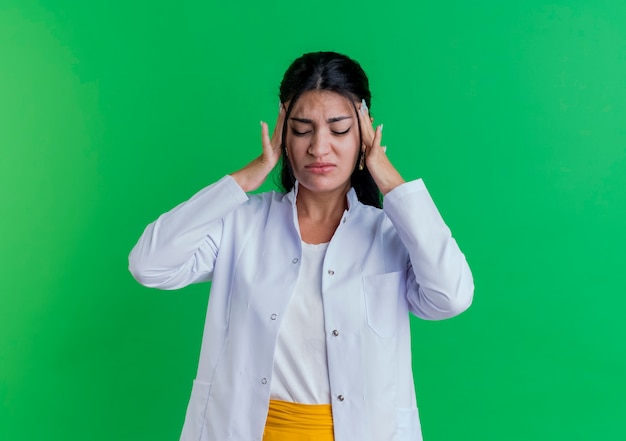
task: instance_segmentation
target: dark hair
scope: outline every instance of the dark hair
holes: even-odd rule
[[[289,192],[294,186],[296,180],[290,163],[286,156],[286,149],[285,142],[287,131],[287,121],[296,102],[303,93],[314,90],[335,92],[349,99],[355,111],[359,112],[353,102],[364,99],[368,107],[371,108],[371,97],[368,78],[358,62],[344,55],[333,52],[317,52],[304,54],[293,62],[286,71],[280,86],[279,98],[282,104],[290,100],[290,104],[286,111],[282,137],[282,160],[281,183],[284,190]],[[354,189],[359,200],[364,204],[382,208],[380,192],[366,166],[362,171],[358,169],[358,159],[351,177],[351,184]],[[362,140],[361,128],[359,123],[359,139]]]

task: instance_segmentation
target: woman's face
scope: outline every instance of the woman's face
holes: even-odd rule
[[[297,100],[287,122],[286,149],[293,172],[300,185],[300,191],[304,189],[318,193],[329,193],[335,191],[346,192],[350,186],[350,177],[354,169],[359,153],[359,133],[358,120],[351,102],[345,97],[337,93],[326,91],[307,91]]]

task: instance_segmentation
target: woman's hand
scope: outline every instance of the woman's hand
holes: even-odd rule
[[[281,102],[276,124],[271,139],[269,136],[269,129],[266,122],[261,121],[262,153],[246,166],[238,171],[230,174],[245,192],[256,190],[261,185],[280,159],[281,153],[282,134],[285,114],[285,108]]]
[[[365,156],[365,162],[369,171],[381,192],[384,195],[399,185],[405,182],[399,173],[391,163],[386,154],[386,147],[381,147],[382,133],[383,125],[377,126],[375,130],[372,125],[373,119],[370,117],[368,108],[363,100],[358,108],[359,123],[361,127],[362,141],[362,152]]]

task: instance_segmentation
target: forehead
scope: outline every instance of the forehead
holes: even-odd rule
[[[301,95],[295,104],[291,114],[294,116],[309,117],[317,115],[327,117],[333,117],[343,115],[348,116],[354,113],[353,105],[349,99],[342,95],[331,91],[308,91]]]

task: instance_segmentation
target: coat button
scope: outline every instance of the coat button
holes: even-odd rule
[[[339,335],[339,331],[337,330],[333,330],[332,333],[332,335],[336,337],[337,336]]]
[[[345,399],[343,395],[338,395],[337,398],[339,401],[344,401],[344,399]]]
[[[270,318],[272,319],[270,320],[276,320],[277,318],[277,314],[272,314]]]
[[[298,258],[294,258],[292,261],[293,264],[299,263],[297,262],[299,261]]]
[[[332,270],[328,270],[328,274],[332,276],[333,274],[334,276],[334,271]]]
[[[266,378],[262,378],[261,381],[262,384],[267,384],[267,380]]]

